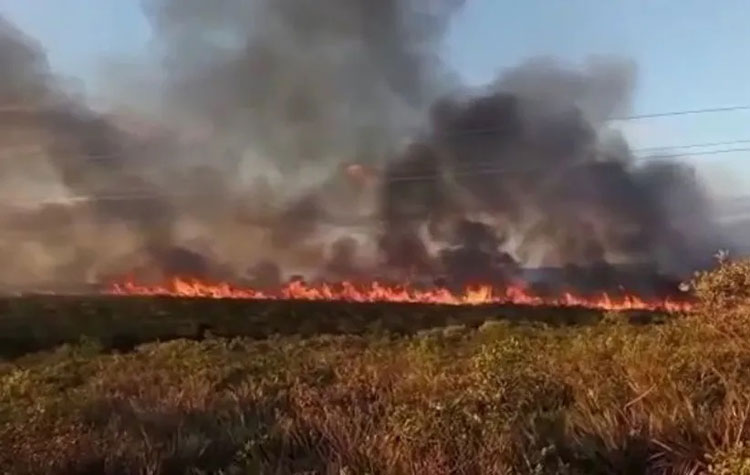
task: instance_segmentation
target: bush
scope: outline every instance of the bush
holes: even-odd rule
[[[711,464],[708,471],[709,475],[750,475],[750,445],[746,444],[741,444],[728,450],[721,451],[711,457]]]
[[[747,325],[750,320],[750,259],[730,260],[720,258],[718,268],[697,273],[692,282],[693,292],[699,303],[702,317],[707,319],[713,325],[727,331],[745,333],[748,329]]]

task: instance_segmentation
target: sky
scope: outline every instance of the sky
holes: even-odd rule
[[[699,0],[465,0],[465,6],[454,22],[445,43],[445,59],[468,83],[479,85],[490,80],[503,70],[533,56],[552,56],[568,62],[580,62],[592,55],[615,55],[635,60],[638,68],[638,79],[632,113],[641,114],[743,105],[750,105],[750,62],[747,50],[750,46],[750,3],[746,0],[723,0],[719,2]],[[0,0],[0,13],[43,45],[54,72],[81,81],[87,92],[95,94],[104,62],[141,56],[150,49],[150,28],[137,0]],[[750,139],[750,110],[633,121],[620,125],[635,148],[668,146]],[[714,193],[724,196],[750,194],[750,152],[684,157],[694,164]],[[731,148],[749,148],[745,145],[690,149],[691,152]]]

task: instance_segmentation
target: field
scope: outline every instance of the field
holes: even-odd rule
[[[344,304],[38,296],[0,300],[0,473],[18,474],[71,473],[81,474],[178,473],[265,474],[308,473],[355,474],[547,474],[686,473],[750,474],[750,263],[739,260],[697,277],[694,285],[699,304],[695,312],[682,315],[604,313],[577,309]]]

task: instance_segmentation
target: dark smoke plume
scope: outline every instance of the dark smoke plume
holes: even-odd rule
[[[635,67],[627,61],[597,58],[579,69],[546,58],[527,61],[480,90],[466,90],[439,58],[443,36],[460,2],[404,0],[147,0],[143,5],[154,29],[154,48],[161,60],[159,79],[145,85],[150,94],[121,96],[130,112],[95,113],[49,71],[42,49],[9,25],[0,28],[0,93],[3,124],[0,128],[0,259],[0,284],[25,287],[100,282],[129,272],[143,279],[158,279],[177,274],[273,287],[294,274],[330,280],[379,278],[461,285],[474,282],[504,283],[523,279],[540,286],[579,290],[624,285],[650,292],[661,275],[680,276],[704,264],[723,243],[713,223],[711,207],[691,169],[673,162],[635,162],[624,139],[608,127],[607,118],[627,113],[635,80]],[[140,97],[161,97],[159,103],[139,102]]]
[[[606,269],[609,265],[635,266],[673,275],[682,275],[701,265],[721,241],[712,224],[710,207],[690,169],[677,163],[658,162],[637,165],[621,139],[613,143],[602,139],[607,131],[603,120],[626,110],[635,72],[628,63],[593,61],[582,71],[570,70],[551,60],[533,60],[507,73],[488,89],[474,96],[441,100],[432,109],[432,126],[428,141],[416,149],[408,150],[391,165],[392,183],[385,185],[384,206],[387,235],[414,231],[426,223],[432,238],[450,244],[452,251],[442,253],[442,264],[453,275],[487,280],[503,268],[510,270],[508,255],[525,267],[580,267]],[[422,180],[398,180],[412,172],[429,178]],[[399,251],[386,248],[387,255],[397,256]],[[610,281],[599,271],[598,282]]]

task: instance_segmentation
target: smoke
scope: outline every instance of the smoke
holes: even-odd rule
[[[431,108],[432,125],[428,139],[419,148],[408,151],[391,166],[393,182],[385,187],[386,234],[415,233],[421,224],[428,223],[432,238],[446,243],[452,250],[442,253],[442,264],[456,277],[497,280],[503,269],[512,278],[515,262],[527,267],[583,267],[605,269],[611,265],[647,267],[652,274],[683,275],[702,265],[721,240],[712,223],[710,205],[692,171],[682,164],[659,161],[643,164],[636,162],[623,139],[607,128],[605,119],[626,112],[636,75],[630,63],[595,58],[581,70],[572,70],[552,60],[538,59],[522,64],[476,95],[441,100]],[[398,175],[424,175],[424,181],[398,180]],[[386,248],[386,253],[395,257],[402,251]],[[599,283],[610,281],[598,271]]]
[[[461,285],[471,282],[552,281],[573,288],[622,285],[624,265],[647,281],[660,274],[679,276],[701,266],[723,242],[713,226],[711,205],[691,170],[677,163],[635,161],[624,138],[608,127],[607,118],[627,113],[637,74],[633,63],[598,57],[577,69],[547,58],[528,60],[480,90],[467,90],[439,58],[443,37],[460,2],[404,0],[225,0],[209,3],[198,0],[148,0],[143,4],[154,30],[154,48],[161,61],[157,80],[138,84],[149,93],[119,98],[131,112],[96,113],[50,72],[41,48],[5,22],[0,29],[0,64],[10,73],[0,78],[3,124],[0,130],[0,226],[1,283],[30,287],[68,283],[98,283],[129,272],[143,279],[158,279],[178,274],[271,287],[296,274],[331,280],[384,278]],[[549,278],[526,275],[525,268],[567,269]]]
[[[375,2],[339,0],[322,2],[289,0],[224,1],[210,5],[198,1],[152,0],[146,2],[165,60],[165,97],[174,116],[211,130],[215,143],[236,158],[246,152],[251,143],[253,152],[284,173],[339,164],[343,159],[360,163],[380,162],[390,145],[421,120],[422,111],[450,83],[438,57],[439,43],[449,19],[450,5],[434,1],[431,10],[416,7],[425,2],[389,0]]]
[[[126,254],[129,248],[170,239],[163,233],[162,221],[169,218],[169,206],[154,196],[155,188],[138,172],[136,159],[131,162],[124,148],[138,143],[125,136],[104,117],[94,114],[63,89],[63,83],[51,75],[41,48],[4,21],[0,25],[0,62],[7,73],[0,78],[0,113],[4,118],[0,130],[0,186],[4,205],[0,211],[3,233],[0,237],[0,254],[5,264],[0,272],[0,281],[25,284],[49,281],[86,280],[88,272],[97,272]],[[144,196],[138,204],[104,199],[135,189]],[[81,202],[79,207],[51,204],[43,205],[44,201]]]

